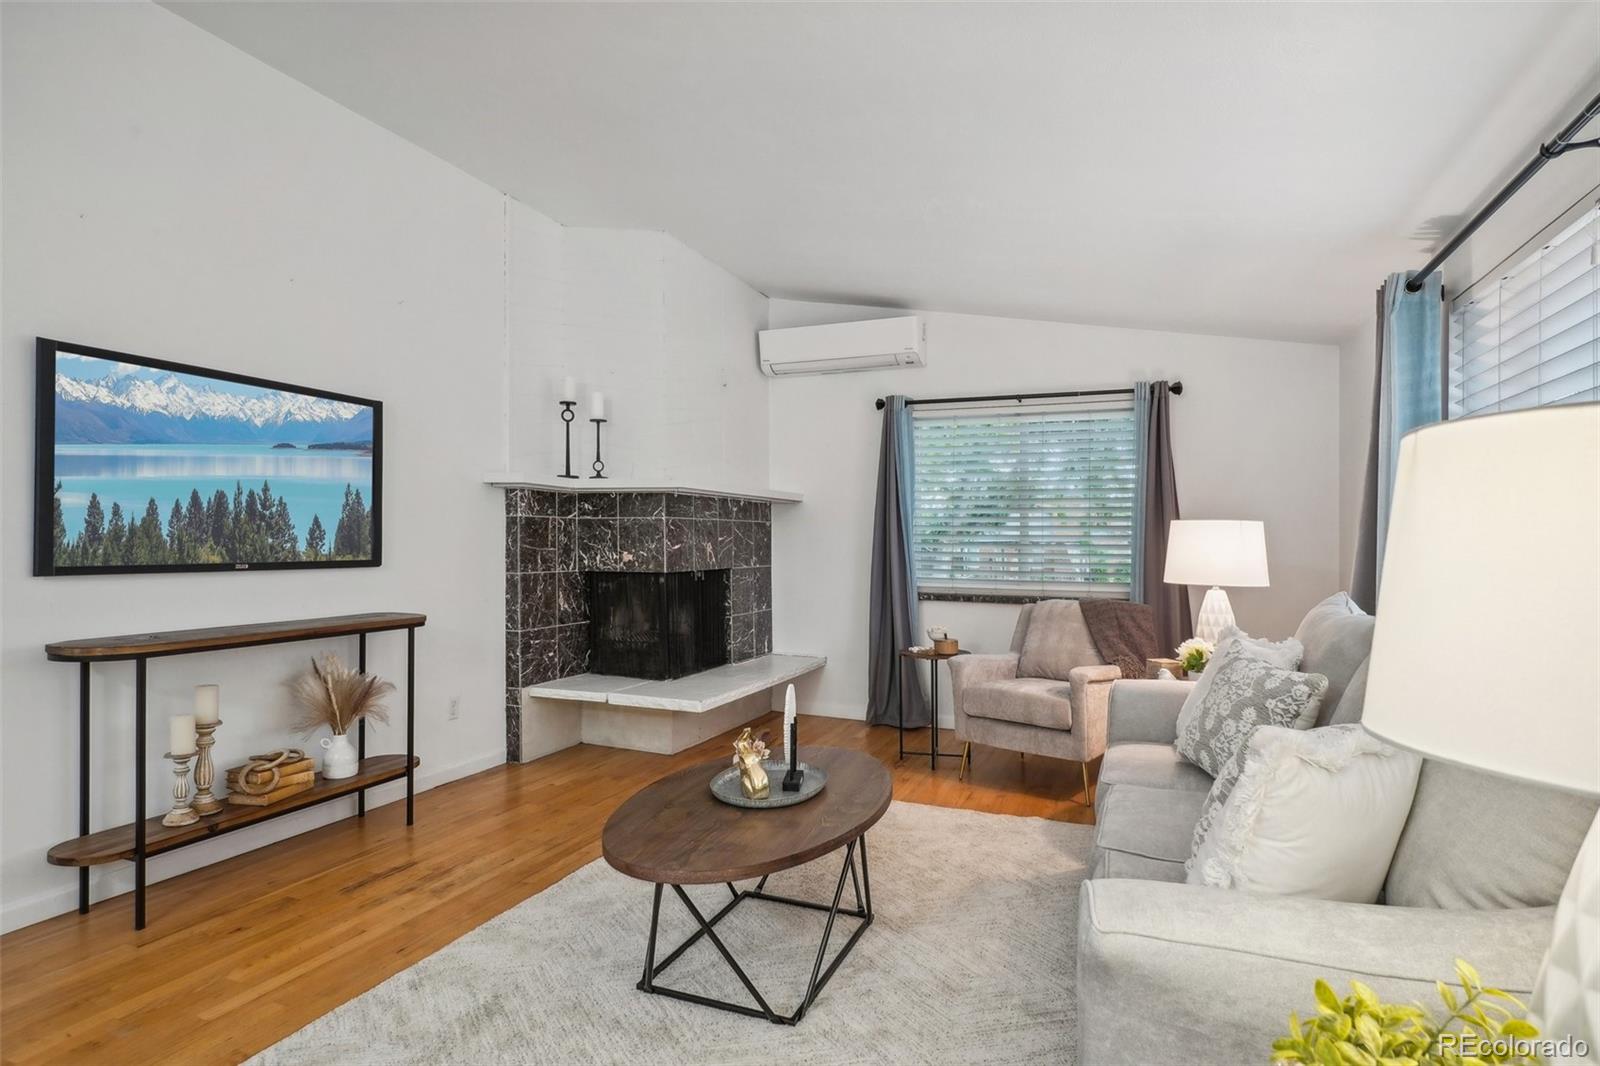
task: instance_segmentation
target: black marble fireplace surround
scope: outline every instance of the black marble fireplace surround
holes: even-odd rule
[[[507,757],[515,762],[520,756],[521,688],[589,670],[589,619],[585,573],[592,571],[667,573],[728,569],[727,661],[740,662],[772,651],[770,502],[698,495],[651,493],[564,493],[518,488],[506,490],[506,664]]]

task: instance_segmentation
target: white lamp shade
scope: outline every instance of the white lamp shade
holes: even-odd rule
[[[1269,584],[1267,559],[1263,523],[1259,521],[1224,520],[1173,520],[1169,526],[1164,581],[1173,584],[1244,587],[1263,587]]]
[[[1572,790],[1600,793],[1600,451],[1600,405],[1586,404],[1475,417],[1425,427],[1401,440],[1363,716],[1366,729],[1389,742],[1447,761]]]

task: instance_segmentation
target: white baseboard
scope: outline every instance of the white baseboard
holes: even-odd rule
[[[858,704],[841,704],[807,703],[802,710],[802,714],[849,720],[864,721],[866,717],[864,708]],[[954,729],[953,715],[940,715],[939,724],[941,729]]]
[[[147,885],[275,843],[280,840],[353,815],[354,797],[332,802],[261,825],[262,833],[242,832],[197,845],[194,853],[187,850],[153,858],[147,866]],[[0,932],[8,932],[77,909],[76,873],[68,868],[63,887],[0,903]],[[449,766],[419,769],[414,781],[419,793],[505,763],[503,750],[472,757]],[[133,890],[132,866],[120,861],[91,869],[91,900],[93,904]],[[368,790],[368,810],[404,800],[404,782],[393,782]],[[178,864],[169,860],[181,854],[192,860]]]

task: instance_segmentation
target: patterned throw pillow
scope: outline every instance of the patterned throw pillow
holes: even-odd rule
[[[1250,736],[1262,725],[1306,730],[1314,723],[1329,681],[1323,675],[1298,673],[1245,654],[1235,654],[1208,666],[1206,673],[1215,673],[1198,709],[1187,722],[1181,722],[1176,747],[1180,755],[1209,772],[1215,779],[1195,829],[1194,844],[1199,847],[1241,772]]]
[[[1232,658],[1243,656],[1261,660],[1285,670],[1295,670],[1300,667],[1303,651],[1302,643],[1293,637],[1278,642],[1252,637],[1236,626],[1229,626],[1222,631],[1209,664],[1197,677],[1181,709],[1177,721],[1177,730],[1180,736],[1191,728],[1209,691],[1211,683],[1221,667]]]

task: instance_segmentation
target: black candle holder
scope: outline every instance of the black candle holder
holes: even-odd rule
[[[567,479],[578,479],[579,475],[574,474],[571,467],[572,453],[571,428],[575,418],[575,401],[564,400],[559,402],[562,409],[560,416],[565,425],[565,472],[557,476]]]
[[[592,467],[595,472],[590,479],[606,479],[603,472],[605,465],[601,457],[601,427],[607,420],[603,418],[591,418],[590,420],[595,426],[596,456]]]

